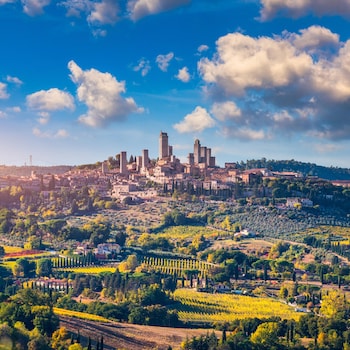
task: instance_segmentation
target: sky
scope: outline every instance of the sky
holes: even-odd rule
[[[158,139],[160,132],[167,132],[175,154],[182,162],[193,149],[194,140],[198,138],[203,146],[210,147],[220,166],[225,163],[251,159],[299,160],[328,166],[349,167],[350,131],[350,0],[93,0],[0,0],[0,164],[11,165],[36,165],[78,165],[102,161],[123,151],[135,157],[148,148],[151,159],[158,157]]]

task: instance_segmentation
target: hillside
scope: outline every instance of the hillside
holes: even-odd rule
[[[317,176],[324,179],[331,180],[350,180],[350,168],[329,167],[317,165],[313,163],[307,163],[294,160],[268,160],[265,158],[261,159],[257,160],[254,159],[239,163],[239,167],[247,169],[262,168],[267,168],[272,171],[276,171],[280,172],[285,171],[299,172],[306,176]]]
[[[104,348],[107,350],[117,349],[148,350],[155,349],[164,350],[168,349],[169,345],[174,349],[179,349],[181,342],[187,338],[191,338],[194,336],[204,335],[212,330],[200,329],[172,328],[170,327],[143,326],[139,325],[115,322],[103,323],[99,323],[91,321],[73,318],[60,316],[60,326],[66,327],[67,330],[75,334],[79,331],[82,338],[82,345],[85,345],[85,340],[90,336],[94,345],[96,338],[103,336],[104,340]],[[217,336],[220,337],[220,332],[217,332]]]

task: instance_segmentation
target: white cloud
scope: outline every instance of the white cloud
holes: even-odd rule
[[[241,117],[242,116],[242,112],[241,111],[234,102],[230,101],[225,101],[227,102],[214,103],[212,107],[211,112],[218,120],[223,121],[233,119],[237,119]]]
[[[4,119],[7,118],[7,114],[3,111],[0,110],[0,119]]]
[[[9,75],[6,77],[6,81],[10,83],[13,83],[17,85],[22,85],[23,83],[19,78],[10,76]]]
[[[115,24],[118,20],[119,19],[118,15],[120,10],[118,5],[117,0],[102,0],[101,2],[93,3],[92,4],[92,10],[90,14],[87,19],[89,23],[106,25],[104,24]]]
[[[0,82],[0,99],[5,99],[9,98],[9,94],[7,92],[7,84],[3,83]]]
[[[92,6],[93,5],[90,0],[66,0],[68,1],[63,1],[59,3],[59,5],[65,7],[67,10],[67,14],[66,12],[67,17],[80,17],[82,13],[91,12]]]
[[[204,88],[216,102],[238,97],[239,95],[242,117],[228,120],[213,108],[211,113],[224,123],[223,128],[235,130],[236,135],[243,130],[264,131],[269,137],[287,134],[291,136],[298,131],[308,135],[335,140],[350,139],[350,125],[348,121],[348,112],[350,108],[350,40],[344,43],[340,42],[338,35],[323,27],[313,26],[296,33],[285,32],[280,36],[254,38],[240,33],[232,33],[217,39],[217,49],[212,59],[202,58],[198,64],[198,69],[206,85]],[[228,131],[226,135],[235,135]],[[258,138],[263,133],[253,136]]]
[[[197,51],[201,53],[207,51],[209,48],[210,47],[204,44],[203,44],[199,46],[197,50]]]
[[[187,114],[181,122],[172,126],[180,133],[190,133],[201,132],[207,128],[211,128],[215,126],[215,122],[206,109],[199,106],[197,106],[193,112],[189,114]]]
[[[23,7],[23,11],[30,16],[34,16],[38,15],[43,14],[43,9],[44,7],[49,5],[51,1],[52,0],[21,0]]]
[[[150,70],[151,68],[149,60],[143,58],[139,60],[138,65],[133,68],[133,69],[135,72],[139,72],[140,71],[142,76],[146,76]]]
[[[130,16],[132,20],[136,21],[143,17],[167,11],[184,5],[188,4],[192,1],[190,0],[135,0],[129,0],[128,5],[128,9],[130,13]]]
[[[177,79],[185,83],[189,82],[191,78],[190,73],[189,75],[188,68],[186,67],[182,67],[184,68],[179,69],[178,74],[176,76]]]
[[[50,118],[50,114],[47,112],[40,112],[37,114],[41,117],[38,120],[38,121],[41,125],[45,125],[49,122]]]
[[[306,29],[300,30],[301,35],[291,35],[291,39],[293,44],[297,49],[302,50],[306,49],[311,51],[313,50],[317,50],[325,46],[335,46],[339,45],[339,35],[331,32],[330,30],[324,27],[314,25]]]
[[[263,20],[269,20],[277,16],[280,16],[296,18],[303,16],[309,13],[315,14],[319,16],[330,15],[338,15],[348,17],[350,16],[350,0],[279,0],[261,0],[262,8],[260,12],[261,18]]]
[[[33,136],[34,135],[40,138],[45,138],[56,139],[65,138],[69,137],[69,133],[64,129],[60,129],[55,132],[49,131],[43,131],[36,127],[32,129]]]
[[[95,69],[83,70],[73,61],[69,61],[68,66],[71,73],[70,77],[74,83],[78,86],[77,91],[77,95],[79,100],[87,105],[88,109],[87,113],[79,117],[79,121],[87,125],[94,127],[106,125],[111,122],[124,120],[129,114],[137,112],[143,112],[143,109],[137,106],[133,98],[129,97],[125,98],[120,95],[126,92],[124,81],[120,82],[113,76],[109,73],[103,73]]]
[[[218,39],[217,44],[217,53],[212,60],[204,58],[199,61],[198,66],[200,72],[207,83],[214,83],[227,94],[242,95],[246,89],[253,88],[265,88],[279,86],[285,86],[297,79],[304,76],[309,70],[312,65],[312,58],[304,52],[298,52],[292,44],[285,40],[262,37],[256,39],[239,33],[232,33]]]
[[[156,62],[158,65],[159,69],[160,69],[164,72],[166,72],[170,63],[170,61],[174,58],[174,54],[175,53],[171,52],[165,55],[158,55],[156,58]]]
[[[26,100],[27,106],[32,109],[37,110],[41,112],[51,112],[65,109],[74,110],[75,106],[73,97],[67,92],[60,90],[56,88],[52,88],[48,90],[42,90],[26,96]]]

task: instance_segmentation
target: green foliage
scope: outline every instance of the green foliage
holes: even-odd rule
[[[43,258],[39,260],[38,260],[36,264],[36,274],[39,276],[45,276],[49,277],[52,273],[52,263],[51,259],[47,259]]]

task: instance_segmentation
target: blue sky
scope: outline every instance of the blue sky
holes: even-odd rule
[[[183,162],[192,150],[194,140],[199,137],[201,144],[211,147],[219,165],[223,166],[225,161],[239,161],[253,158],[292,159],[326,165],[349,167],[350,131],[350,0],[241,0],[22,0],[0,0],[0,164],[15,165],[29,164],[30,154],[34,165],[83,164],[101,161],[124,150],[130,155],[140,155],[142,149],[149,149],[151,158],[157,158],[159,131],[167,132],[175,153]]]

